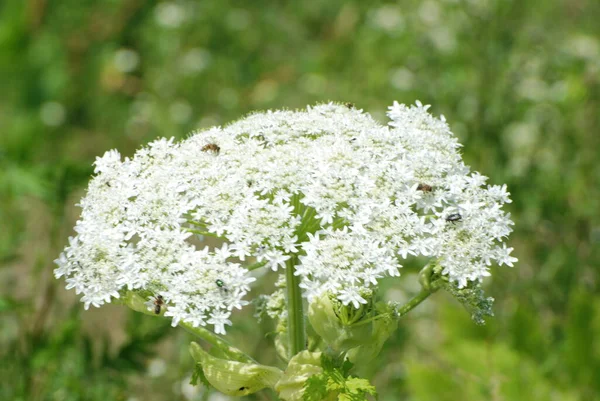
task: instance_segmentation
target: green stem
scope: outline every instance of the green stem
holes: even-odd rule
[[[203,222],[191,220],[189,218],[186,222],[195,226],[198,226],[206,228],[207,226],[207,224]]]
[[[253,359],[242,351],[234,347],[225,340],[208,330],[201,327],[194,327],[191,325],[181,321],[178,325],[190,333],[218,348],[230,359],[242,362],[258,363]]]
[[[398,317],[402,317],[417,306],[433,293],[431,290],[422,289],[419,293],[403,306],[399,307],[396,311]]]
[[[244,266],[247,270],[252,271],[256,269],[260,268],[266,265],[267,263],[267,261],[261,261],[263,262],[259,262],[246,266]]]
[[[186,230],[192,233],[200,235],[207,236],[215,238],[224,239],[224,238],[217,235],[217,234],[205,231],[202,231],[194,229],[188,228],[183,228]]]
[[[403,306],[399,307],[395,310],[395,317],[398,318],[402,317],[417,306],[437,290],[434,286],[433,290],[428,290],[423,288],[420,292],[407,303]],[[377,320],[382,318],[386,318],[391,314],[385,313],[361,320],[357,323],[353,323],[352,326],[355,327],[370,323]]]
[[[305,329],[304,314],[301,291],[299,285],[300,281],[300,277],[294,275],[295,271],[295,265],[297,261],[297,256],[293,255],[286,263],[287,310],[288,312],[288,333],[290,344],[289,348],[291,356],[295,355],[306,348]]]
[[[307,231],[307,227],[311,222],[313,217],[316,213],[315,209],[311,207],[306,207],[302,209],[302,214],[301,218],[302,218],[300,226],[296,229],[296,233],[298,233],[298,238],[301,240],[305,237],[308,230]]]

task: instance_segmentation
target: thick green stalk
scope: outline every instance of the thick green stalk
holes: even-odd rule
[[[297,261],[297,256],[293,255],[286,263],[286,276],[287,298],[288,323],[289,349],[290,355],[292,356],[306,349],[306,341],[304,315],[301,290],[299,286],[300,278],[294,275],[295,271],[295,265]]]
[[[423,288],[419,293],[405,304],[397,309],[396,312],[398,317],[402,317],[417,306],[433,293],[435,291],[428,290]]]

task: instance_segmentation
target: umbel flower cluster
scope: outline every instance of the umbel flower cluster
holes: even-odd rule
[[[460,157],[460,146],[444,119],[431,116],[420,102],[410,107],[396,103],[388,109],[389,126],[381,125],[368,114],[349,106],[331,103],[314,106],[302,111],[271,111],[253,114],[228,126],[196,132],[180,143],[160,138],[124,160],[114,149],[95,161],[95,174],[81,203],[82,213],[72,238],[57,262],[56,277],[66,277],[67,286],[82,294],[85,307],[105,304],[129,291],[139,291],[151,300],[160,294],[165,305],[165,315],[195,326],[213,325],[215,331],[223,334],[232,310],[248,303],[243,299],[255,279],[250,271],[263,266],[274,271],[293,265],[305,297],[311,300],[327,291],[344,304],[357,307],[368,302],[365,298],[384,276],[398,276],[404,259],[420,255],[435,260],[440,272],[459,288],[489,276],[492,263],[511,265],[515,260],[503,241],[511,231],[512,221],[501,205],[511,202],[505,186],[486,186],[487,178],[467,168]],[[200,242],[205,237],[217,237],[222,245],[208,247]]]

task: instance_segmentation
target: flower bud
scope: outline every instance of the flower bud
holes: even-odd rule
[[[352,363],[367,363],[376,357],[379,353],[383,345],[398,326],[398,320],[394,315],[391,307],[380,302],[377,306],[377,316],[372,323],[368,325],[371,329],[371,334],[368,340],[361,345],[348,351],[347,356]]]
[[[308,317],[311,324],[317,334],[322,337],[329,347],[338,352],[343,352],[349,349],[365,343],[369,338],[371,334],[371,324],[356,324],[367,315],[370,304],[364,305],[357,309],[350,305],[344,305],[336,299],[333,299],[326,293],[314,299],[309,306]]]
[[[279,319],[276,330],[277,333],[274,340],[275,348],[278,355],[282,360],[287,361],[289,357],[289,338],[287,324],[287,317]]]
[[[200,365],[205,377],[211,385],[224,394],[235,396],[242,396],[254,393],[266,387],[273,388],[280,379],[283,373],[282,371],[274,367],[252,363],[245,363],[217,358],[207,353],[197,343],[193,342],[190,345],[190,352],[195,361]]]

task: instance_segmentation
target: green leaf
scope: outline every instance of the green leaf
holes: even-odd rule
[[[346,382],[346,387],[349,393],[352,394],[362,395],[365,394],[376,395],[376,390],[374,386],[370,384],[368,380],[360,378],[349,378]]]
[[[367,395],[376,395],[375,387],[371,385],[368,380],[354,377],[347,375],[352,367],[352,363],[342,357],[338,358],[333,357],[323,354],[320,359],[322,364],[323,371],[308,378],[305,383],[303,396],[302,400],[307,401],[337,400],[358,401],[367,400]]]
[[[349,372],[352,368],[354,365],[349,359],[345,359],[342,364],[341,369],[342,374],[344,377],[348,376]]]
[[[320,360],[321,360],[321,367],[326,371],[333,371],[337,365],[332,357],[325,353],[322,353]]]
[[[307,401],[319,401],[325,399],[328,392],[327,388],[327,377],[322,375],[315,375],[308,378],[305,384],[303,396],[302,400]]]

